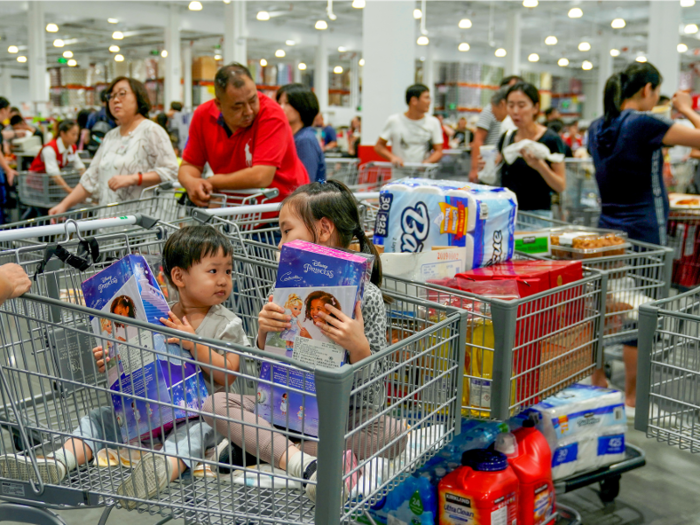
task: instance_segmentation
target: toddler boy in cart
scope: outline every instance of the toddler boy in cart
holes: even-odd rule
[[[232,248],[227,238],[210,226],[198,225],[183,228],[169,238],[163,249],[163,269],[169,281],[179,292],[179,300],[170,307],[169,319],[160,319],[165,326],[190,334],[245,346],[250,346],[240,318],[223,306],[232,291]],[[222,437],[201,419],[191,419],[179,424],[163,436],[162,453],[146,453],[133,467],[132,473],[117,487],[117,494],[134,499],[122,500],[122,505],[130,509],[138,505],[137,499],[151,499],[192,466],[192,459],[203,459],[206,449],[222,441]],[[78,427],[60,449],[45,458],[37,458],[39,471],[44,482],[58,484],[74,469],[91,461],[101,448],[116,448],[122,442],[118,418],[112,407],[102,407],[93,410],[81,419]],[[169,339],[168,343],[178,343],[198,361],[203,372],[217,392],[228,389],[242,393],[245,387],[243,378],[234,382],[235,376],[222,370],[241,372],[257,377],[259,370],[245,370],[256,366],[252,361],[233,353],[227,353],[188,341]],[[0,477],[27,480],[36,478],[30,457],[18,454],[0,456]],[[110,358],[99,345],[93,351],[100,372],[104,372]],[[208,364],[224,370],[209,369]]]

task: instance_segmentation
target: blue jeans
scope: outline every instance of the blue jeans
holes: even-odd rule
[[[191,419],[179,423],[165,435],[158,439],[163,445],[163,450],[166,455],[179,457],[191,469],[192,462],[203,458],[206,450],[221,441],[222,437],[216,434],[215,430],[200,419]],[[92,410],[89,415],[81,418],[78,428],[74,430],[73,436],[84,441],[95,455],[100,449],[109,447],[110,443],[124,443],[116,421],[116,416],[112,407],[102,407]],[[149,442],[149,446],[157,443]]]

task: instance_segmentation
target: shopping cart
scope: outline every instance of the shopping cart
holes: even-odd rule
[[[184,518],[186,523],[249,523],[332,524],[346,523],[377,501],[454,437],[460,427],[461,372],[464,355],[467,311],[393,294],[386,307],[388,348],[361,362],[336,369],[313,369],[288,358],[266,354],[256,349],[188,336],[179,332],[139,321],[82,307],[81,283],[114,260],[134,252],[155,257],[162,252],[164,230],[155,230],[142,232],[136,247],[131,243],[133,232],[119,232],[95,237],[106,260],[78,270],[67,264],[49,265],[37,275],[31,293],[0,306],[0,342],[4,358],[0,367],[1,427],[0,451],[10,462],[22,454],[29,457],[31,483],[11,478],[0,469],[1,499],[26,505],[17,517],[31,523],[63,523],[48,509],[106,506],[101,523],[115,506],[123,505],[164,517],[160,524],[171,518]],[[270,431],[302,441],[301,446],[317,445],[318,469],[316,507],[302,494],[301,481],[256,459],[245,467],[220,464],[216,455],[202,458],[178,451],[177,458],[210,467],[209,476],[178,479],[149,499],[122,496],[116,491],[144,453],[163,454],[152,442],[122,444],[106,438],[94,441],[118,452],[122,467],[81,466],[59,482],[39,475],[35,458],[47,456],[71,436],[81,417],[112,405],[105,375],[97,370],[90,350],[98,344],[115,347],[136,368],[157,357],[174,371],[194,362],[182,346],[195,343],[224,354],[235,354],[247,363],[244,371],[231,373],[246,391],[255,394],[260,386],[301,393],[304,407],[317,402],[320,422],[318,437],[300,435],[283,426]],[[342,452],[356,444],[358,431],[384,416],[392,417],[397,429],[390,441],[379,438],[371,453],[362,454],[356,467],[343,467]],[[149,402],[154,413],[143,411],[141,417],[152,421],[181,409],[189,415],[203,416],[204,412],[195,404],[184,407],[165,399],[151,399],[120,392],[121,406],[128,406],[133,402]],[[279,362],[315,381],[315,395],[300,390],[300,383],[274,384],[258,375],[261,366],[280,367]],[[369,392],[390,392],[390,404],[372,414],[348,408],[349,398],[359,399]],[[260,279],[259,263],[235,257],[234,279],[250,276]],[[126,342],[105,332],[95,338],[90,323],[94,315],[96,324],[131,334]],[[212,419],[229,425],[242,420],[240,413],[223,409]],[[350,476],[360,478],[347,503],[341,500],[341,486]],[[123,412],[115,413],[108,414],[126,432],[136,424]],[[82,240],[75,238],[60,245],[77,256]],[[179,338],[183,342],[164,351],[159,337]],[[17,249],[43,257],[45,246],[37,245]],[[261,428],[250,424],[242,431],[259,435]],[[359,417],[359,423],[350,429],[348,417]],[[274,280],[260,280],[259,285],[269,289]],[[236,469],[230,474],[219,473],[219,468]],[[194,435],[204,437],[200,426]],[[23,262],[29,272],[34,267]],[[209,365],[211,370],[226,371]]]
[[[45,173],[29,171],[25,171],[19,172],[16,178],[18,195],[21,203],[26,206],[47,209],[59,204],[69,193],[68,188],[74,188],[78,183],[80,179],[80,172],[76,170],[62,170],[59,176],[53,176]]]
[[[695,454],[700,452],[700,287],[680,295],[644,305],[640,309],[640,323],[635,428],[660,441]]]
[[[344,183],[349,186],[356,185],[357,181],[358,168],[360,159],[354,158],[331,157],[327,156],[325,157],[326,169],[326,176],[328,180],[333,179]]]
[[[559,206],[556,210],[555,218],[573,224],[593,227],[597,227],[600,214],[600,198],[595,173],[594,165],[590,159],[581,159],[569,158],[565,160],[566,178],[566,189],[559,194]]]
[[[673,251],[669,248],[628,239],[630,247],[624,249],[624,254],[584,259],[582,262],[586,267],[608,272],[605,308],[605,320],[603,341],[604,347],[625,342],[631,342],[637,338],[639,322],[638,309],[640,305],[667,297],[670,292],[672,255]],[[571,230],[572,226],[560,221],[545,219],[539,216],[525,212],[518,212],[516,230],[523,231],[539,230],[545,228],[555,230],[560,229]],[[585,227],[584,231],[607,232],[595,228]]]
[[[671,209],[667,229],[668,245],[673,251],[672,284],[684,291],[694,288],[700,284],[700,211],[687,208],[677,207]]]
[[[686,193],[694,184],[694,180],[698,164],[697,159],[689,159],[687,160],[672,160],[670,164],[672,179],[669,191],[680,193]]]
[[[377,191],[385,184],[391,180],[396,180],[401,178],[410,177],[435,178],[439,168],[439,164],[406,163],[402,166],[395,166],[389,162],[370,162],[360,165],[357,175],[357,179],[356,183],[348,185],[355,191]]]
[[[471,167],[471,158],[470,151],[463,149],[445,149],[443,152],[443,156],[439,163],[439,169],[438,171],[440,178],[450,179],[451,178],[464,178],[468,177]]]

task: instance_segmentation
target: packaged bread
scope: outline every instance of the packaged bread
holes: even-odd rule
[[[626,250],[630,245],[626,238],[617,233],[598,233],[586,231],[569,231],[565,232],[553,232],[550,236],[552,254],[555,258],[579,260],[620,255],[624,255]]]

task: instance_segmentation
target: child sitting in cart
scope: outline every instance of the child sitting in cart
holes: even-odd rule
[[[334,248],[347,249],[354,238],[358,239],[361,251],[374,254],[375,258],[370,284],[366,287],[362,303],[357,305],[354,320],[331,304],[326,304],[315,327],[347,350],[350,363],[356,363],[387,347],[385,309],[382,294],[378,287],[381,281],[381,262],[375,247],[367,237],[360,222],[357,202],[348,188],[338,181],[330,180],[324,183],[315,182],[299,188],[285,200],[280,210],[279,223],[282,237],[279,245],[299,239]],[[275,432],[270,423],[256,416],[256,396],[222,392],[207,397],[203,409],[205,421],[233,443],[250,451],[258,451],[259,459],[286,471],[294,478],[316,482],[317,442],[304,439],[301,444],[292,443],[282,432]],[[381,455],[392,458],[401,453],[406,446],[405,423],[388,416],[378,416],[385,405],[384,383],[376,382],[371,386],[367,386],[349,399],[350,410],[347,431],[358,429],[343,456],[344,471],[349,472],[356,467],[358,458],[362,460],[369,458],[381,451]],[[258,317],[259,324],[257,347],[263,349],[268,332],[280,332],[291,329],[293,319],[282,307],[273,303],[271,295]],[[312,501],[316,500],[316,483],[305,483],[305,492]],[[349,476],[344,487],[347,497],[357,480],[356,476]],[[352,390],[359,389],[361,380],[356,379]]]
[[[161,319],[164,325],[190,334],[245,346],[250,346],[240,319],[222,305],[232,292],[232,248],[227,238],[210,226],[197,225],[183,228],[168,238],[163,251],[163,267],[170,283],[179,293],[179,301],[171,305],[170,319]],[[147,453],[134,465],[132,473],[117,487],[117,493],[132,499],[121,501],[126,508],[134,508],[138,503],[135,499],[151,499],[192,466],[191,458],[203,458],[207,448],[214,446],[221,440],[210,426],[200,419],[191,419],[180,424],[164,435],[162,454]],[[80,420],[79,426],[61,448],[47,458],[37,458],[39,471],[44,481],[54,484],[60,483],[72,470],[91,461],[100,449],[117,446],[122,441],[115,412],[112,407],[102,407],[92,411]],[[169,343],[179,343],[201,364],[203,372],[217,392],[225,390],[243,391],[243,381],[235,382],[235,375],[206,368],[207,364],[233,371],[240,371],[241,361],[238,354],[220,352],[203,345],[177,339],[169,339]],[[0,473],[3,477],[25,480],[36,479],[30,457],[19,455],[0,456]],[[104,372],[110,357],[104,355],[103,348],[99,346],[92,350],[100,372]],[[257,376],[258,370],[249,373]]]

